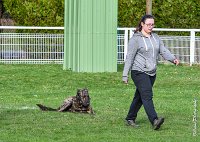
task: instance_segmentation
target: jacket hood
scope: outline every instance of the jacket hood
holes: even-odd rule
[[[135,36],[146,37],[141,33],[143,32],[137,32],[132,35]],[[152,32],[151,35],[153,34]]]
[[[135,32],[134,34],[133,32],[133,36],[143,36],[141,32]]]

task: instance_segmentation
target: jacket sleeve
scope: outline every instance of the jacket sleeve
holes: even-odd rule
[[[159,37],[159,53],[164,59],[169,61],[173,63],[173,61],[177,58],[167,49],[169,48],[165,47],[163,42]]]
[[[128,76],[130,68],[131,68],[136,54],[138,47],[137,38],[136,36],[132,36],[130,40],[129,40],[127,53],[126,58],[124,65],[123,74],[122,80],[125,81],[129,80],[128,79]]]

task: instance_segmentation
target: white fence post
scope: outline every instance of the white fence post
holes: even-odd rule
[[[131,28],[129,31],[129,38],[131,38],[133,36],[134,32]]]
[[[190,33],[190,65],[191,67],[194,62],[195,46],[195,31],[192,30]]]
[[[125,61],[127,53],[128,43],[129,38],[128,35],[128,29],[125,29],[124,38],[124,61]]]

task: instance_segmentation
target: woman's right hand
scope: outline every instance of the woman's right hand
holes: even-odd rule
[[[128,84],[128,77],[127,76],[123,76],[122,81],[126,84]]]
[[[128,84],[128,80],[122,82],[126,83],[124,84]]]

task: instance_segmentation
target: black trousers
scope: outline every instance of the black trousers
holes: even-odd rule
[[[152,88],[156,78],[156,74],[155,76],[150,76],[142,72],[133,70],[131,72],[131,77],[136,87],[136,89],[134,97],[130,106],[130,108],[128,114],[126,118],[126,120],[135,120],[137,116],[137,114],[142,105],[143,105],[146,113],[152,125],[155,119],[157,119],[157,114],[154,108],[153,99],[152,101],[153,95],[153,93]]]

